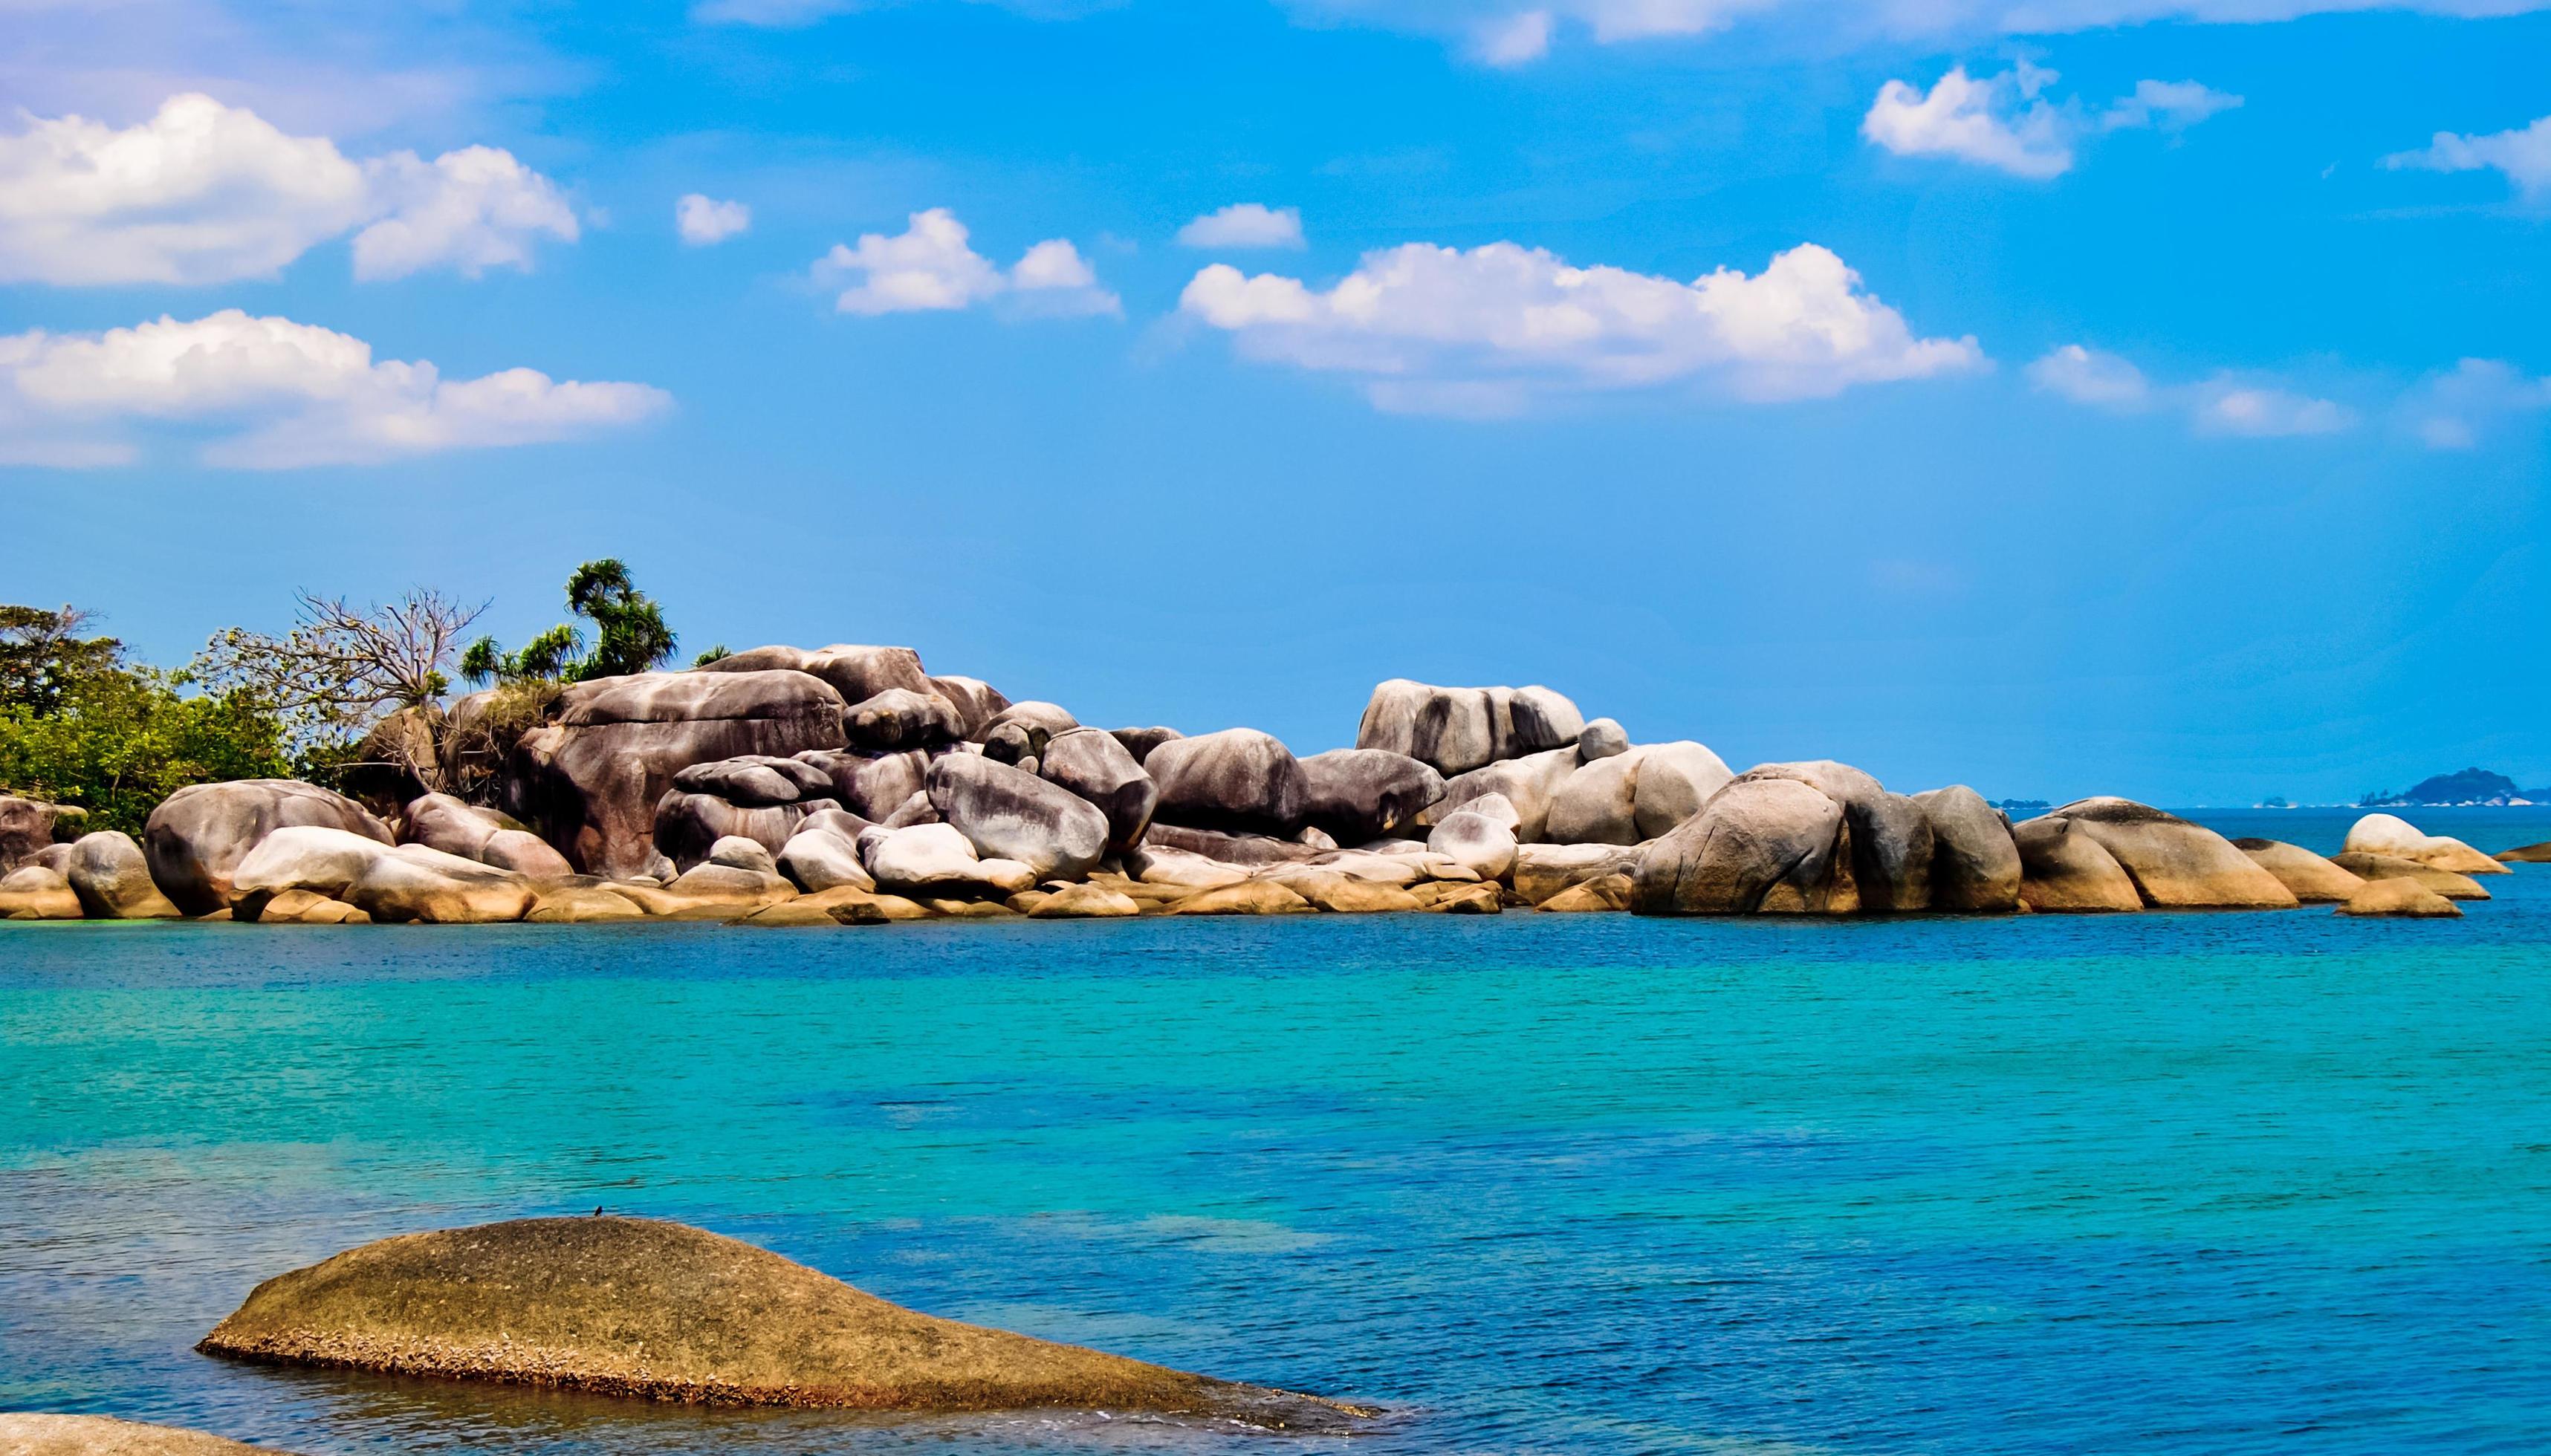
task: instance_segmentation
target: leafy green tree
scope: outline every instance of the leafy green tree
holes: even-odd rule
[[[9,657],[0,686],[0,788],[90,810],[89,827],[140,831],[153,807],[175,790],[192,783],[283,775],[291,770],[282,722],[270,706],[245,690],[188,694],[186,677],[125,662],[123,646],[111,637],[83,637],[87,614],[0,606]]]
[[[483,635],[471,643],[459,660],[461,676],[474,683],[568,682],[643,672],[662,666],[674,656],[677,640],[657,603],[637,589],[625,563],[613,557],[580,564],[564,588],[570,612],[593,626],[591,650],[582,630],[564,623],[540,633],[515,651],[505,651],[491,635]]]

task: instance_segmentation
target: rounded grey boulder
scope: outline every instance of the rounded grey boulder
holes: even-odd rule
[[[1081,727],[1052,735],[1039,759],[1038,775],[1098,809],[1108,823],[1107,851],[1120,854],[1140,843],[1155,812],[1159,797],[1158,786],[1113,733]]]
[[[830,797],[855,814],[870,821],[881,821],[921,790],[930,756],[918,750],[882,754],[847,749],[809,751],[796,755],[796,759],[825,775],[830,785]]]
[[[1152,751],[1163,743],[1184,736],[1178,730],[1164,727],[1149,727],[1123,728],[1109,730],[1140,765]]]
[[[127,833],[109,830],[89,834],[72,843],[65,878],[89,919],[114,920],[174,919],[183,914],[153,883],[144,849]]]
[[[2011,835],[2022,864],[2021,900],[2033,911],[2044,913],[2132,912],[2144,909],[2133,881],[2103,845],[2060,816],[2045,816],[2015,825]]]
[[[193,785],[176,790],[152,813],[145,827],[144,847],[151,880],[178,909],[190,915],[206,915],[226,908],[232,898],[232,873],[264,836],[283,827],[314,826],[345,830],[390,846],[395,838],[382,822],[346,797],[301,781],[263,779]]]
[[[1015,861],[1028,866],[1038,881],[1054,878],[1077,879],[1084,876],[1106,850],[1110,832],[1109,819],[1095,806],[1064,788],[979,754],[946,754],[932,762],[925,780],[930,802],[944,823],[962,834],[981,859]]]
[[[763,646],[735,654],[692,670],[709,674],[784,670],[802,672],[828,683],[846,704],[860,702],[893,688],[922,693],[932,691],[918,654],[909,647],[848,644],[835,644],[812,650],[782,645]]]
[[[2120,798],[2096,797],[2065,805],[2050,813],[2100,843],[2132,879],[2143,901],[2158,907],[2181,909],[2293,909],[2299,903],[2279,879],[2214,831],[2142,804]]]
[[[894,751],[956,741],[965,737],[965,721],[956,706],[938,694],[893,688],[852,705],[846,710],[845,732],[851,746],[875,751]]]
[[[1305,786],[1304,817],[1343,843],[1354,844],[1399,834],[1414,826],[1419,814],[1443,797],[1446,783],[1434,768],[1408,755],[1384,749],[1353,748],[1332,750],[1298,760]]]
[[[1931,904],[1933,909],[1964,913],[2003,913],[2017,910],[2021,903],[2022,862],[2006,817],[1968,786],[1956,785],[1911,796],[1930,824],[1934,847],[1931,865]]]
[[[957,675],[939,675],[928,679],[931,691],[950,702],[958,712],[962,726],[961,736],[972,739],[985,725],[1012,705],[1004,695],[980,679]]]
[[[1308,788],[1300,764],[1282,742],[1264,732],[1247,728],[1232,728],[1163,743],[1143,763],[1160,790],[1157,818],[1175,824],[1201,827],[1290,835],[1304,824]]]
[[[1858,768],[1828,759],[1758,765],[1739,779],[1785,778],[1804,782],[1824,792],[1842,807],[1851,833],[1851,870],[1863,911],[1875,913],[1907,913],[1931,908],[1930,878],[1934,844],[1929,819],[1909,797],[1887,792],[1875,777]]]
[[[1587,763],[1626,752],[1630,745],[1626,731],[1618,722],[1609,718],[1598,718],[1588,723],[1580,733],[1578,743],[1581,760]]]
[[[1823,791],[1796,778],[1740,778],[1712,797],[1700,813],[1648,846],[1634,874],[1630,909],[1639,915],[1739,915],[1763,912],[1843,913],[1858,908],[1849,868],[1849,839],[1843,807]]]

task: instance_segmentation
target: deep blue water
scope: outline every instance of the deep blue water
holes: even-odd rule
[[[0,1405],[164,1419],[311,1453],[1236,1450],[1411,1452],[2544,1452],[2551,1429],[2551,867],[2521,867],[2458,922],[2360,921],[2300,913],[1825,922],[1531,916],[927,925],[786,933],[690,926],[420,928],[0,925]],[[822,1413],[713,1413],[522,1392],[229,1366],[188,1348],[259,1279],[391,1231],[599,1206],[689,1220],[765,1244],[911,1306],[1234,1377],[1376,1400],[1396,1413],[1355,1441],[1247,1436],[1086,1416],[892,1420]],[[2488,849],[2551,837],[2551,813],[2420,814]],[[2334,849],[2351,814],[2203,815],[2218,826]]]

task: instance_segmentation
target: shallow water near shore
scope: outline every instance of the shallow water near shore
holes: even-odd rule
[[[0,924],[0,1405],[169,1421],[309,1453],[1251,1451],[2506,1452],[2551,1450],[2551,866],[2519,866],[2458,922],[2360,921],[2302,912],[1987,920],[1659,922],[1603,915],[940,924],[792,932],[702,925],[470,928]],[[596,1208],[682,1219],[765,1245],[911,1307],[1236,1378],[1383,1403],[1393,1416],[1357,1439],[1276,1437],[1082,1414],[915,1418],[689,1410],[537,1392],[233,1366],[188,1348],[259,1280],[388,1232]],[[2551,811],[2413,812],[2420,826],[2496,848],[2551,838]],[[2194,815],[2332,852],[2354,812]]]

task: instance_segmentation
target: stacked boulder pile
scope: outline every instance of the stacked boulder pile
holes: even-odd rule
[[[1828,760],[1765,763],[1737,773],[1699,741],[1636,742],[1548,687],[1451,688],[1392,679],[1374,690],[1352,747],[1300,757],[1265,731],[1087,727],[1053,702],[1012,702],[979,679],[930,675],[908,647],[762,647],[698,668],[569,684],[510,748],[481,805],[434,793],[381,813],[305,782],[255,780],[187,787],[160,805],[142,837],[81,832],[76,811],[0,798],[0,916],[25,919],[209,918],[302,923],[719,920],[765,925],[868,924],[914,920],[1373,912],[1628,912],[1661,916],[2086,913],[2337,905],[2354,914],[2451,915],[2504,864],[2386,815],[2367,816],[2335,858],[2273,840],[2234,840],[2128,799],[2088,798],[2017,825],[1966,786],[1896,794],[1860,769]],[[485,709],[464,698],[456,721]]]

